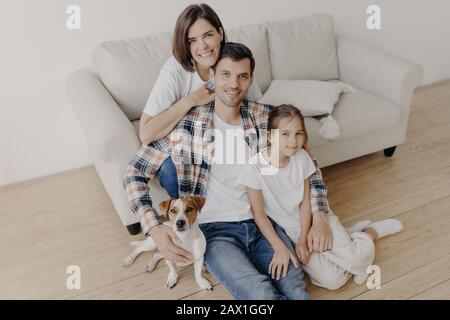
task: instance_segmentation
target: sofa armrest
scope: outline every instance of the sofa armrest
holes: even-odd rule
[[[90,148],[95,160],[99,160],[118,163],[125,166],[138,149],[140,145],[139,139],[132,124],[105,88],[96,74],[87,68],[71,73],[67,79],[66,86],[68,97],[80,121],[85,133]]]
[[[337,50],[340,76],[340,80],[351,84],[365,91],[378,95],[394,102],[403,107],[409,107],[411,103],[412,93],[422,80],[423,70],[420,65],[413,63],[391,54],[380,51],[358,43],[349,39],[338,35],[337,38]]]

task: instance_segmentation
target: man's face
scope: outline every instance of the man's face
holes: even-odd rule
[[[252,83],[253,79],[251,75],[251,64],[248,58],[238,61],[234,61],[230,58],[227,57],[220,60],[217,65],[215,73],[213,73],[213,80],[215,84],[215,95],[222,103],[231,108],[239,107],[241,102],[247,95],[247,93]]]

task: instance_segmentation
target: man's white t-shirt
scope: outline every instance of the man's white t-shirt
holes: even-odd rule
[[[297,242],[300,236],[300,227],[299,206],[303,200],[304,196],[304,180],[313,174],[316,170],[314,163],[308,154],[302,149],[290,158],[287,166],[279,169],[271,166],[267,161],[262,154],[264,150],[258,153],[252,160],[254,164],[250,164],[245,166],[239,179],[240,184],[257,190],[261,190],[263,195],[265,213],[284,229],[293,242]]]
[[[244,139],[244,131],[241,125],[237,126],[226,124],[214,111],[214,127],[215,131],[214,148],[214,159],[209,172],[205,204],[197,218],[200,223],[218,222],[241,221],[254,218],[253,217],[245,188],[238,180],[243,168],[247,164],[250,157],[249,148]]]
[[[166,110],[182,98],[197,90],[206,84],[200,77],[197,72],[192,72],[186,71],[176,59],[172,55],[165,63],[162,68],[144,108],[143,112],[152,117],[153,117]],[[247,100],[252,101],[257,101],[262,95],[255,79],[247,95]]]

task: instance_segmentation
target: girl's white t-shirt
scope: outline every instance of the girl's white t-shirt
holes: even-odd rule
[[[272,167],[267,161],[262,154],[264,150],[258,153],[249,165],[245,166],[240,177],[239,182],[245,186],[262,191],[264,202],[265,213],[284,229],[292,241],[297,242],[300,236],[300,227],[299,206],[303,200],[304,196],[304,180],[313,174],[316,170],[314,163],[308,154],[302,149],[290,158],[287,166],[280,169]]]
[[[206,84],[200,77],[197,72],[192,72],[186,71],[176,59],[172,55],[165,63],[162,68],[144,108],[143,112],[152,117],[153,117],[166,110],[182,98],[197,90]],[[255,80],[254,80],[247,95],[247,100],[252,101],[256,101],[261,98],[262,94]]]

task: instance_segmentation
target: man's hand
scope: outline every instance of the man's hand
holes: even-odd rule
[[[189,262],[191,258],[190,253],[175,244],[181,245],[181,242],[175,233],[170,227],[163,225],[158,225],[150,229],[149,233],[154,241],[157,247],[159,252],[167,259],[172,262],[185,263]]]
[[[313,222],[308,234],[307,239],[308,247],[310,252],[314,251],[319,252],[323,252],[331,249],[333,245],[333,237],[331,229],[329,225],[328,219],[326,213],[317,213],[313,215]]]

